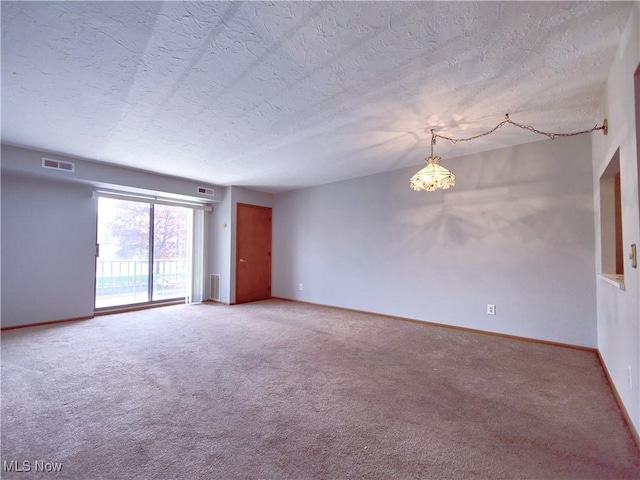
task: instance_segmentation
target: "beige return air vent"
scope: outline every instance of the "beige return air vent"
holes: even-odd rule
[[[214,190],[213,188],[203,187],[199,187],[201,186],[197,187],[197,192],[200,194],[214,197]]]
[[[70,162],[61,161],[43,157],[42,160],[42,167],[44,168],[60,170],[68,172],[75,172],[75,164]]]

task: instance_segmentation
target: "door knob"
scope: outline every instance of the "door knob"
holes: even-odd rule
[[[241,263],[247,263],[247,262],[246,260],[241,258],[239,261]]]

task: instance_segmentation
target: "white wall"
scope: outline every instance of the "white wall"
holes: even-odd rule
[[[175,199],[194,200],[206,203],[221,201],[221,187],[214,186],[180,178],[133,169],[46,152],[17,147],[3,144],[1,150],[3,172],[13,172],[71,182],[90,184],[103,188],[111,188],[147,194],[161,194]],[[75,172],[64,172],[42,168],[42,157],[75,163]],[[209,187],[214,189],[214,198],[197,193],[197,186]]]
[[[640,245],[640,232],[638,204],[638,162],[635,118],[634,73],[640,61],[640,39],[639,28],[640,4],[636,3],[626,29],[623,34],[621,44],[608,78],[603,116],[608,118],[610,129],[609,136],[593,136],[593,173],[596,237],[596,253],[595,260],[597,272],[601,272],[600,233],[600,176],[619,147],[620,154],[625,291],[597,278],[597,307],[598,347],[615,386],[635,427],[636,432],[640,431],[640,288],[639,269],[633,269],[628,258],[631,244]],[[632,367],[631,386],[629,382],[628,367]]]
[[[446,192],[414,192],[409,189],[409,179],[421,166],[276,195],[274,205],[273,296],[400,316],[458,326],[590,347],[596,346],[593,198],[590,138],[585,136],[543,141],[455,159],[445,159],[441,162],[457,174],[458,186]],[[485,306],[497,304],[497,315],[488,317]]]
[[[220,274],[220,301],[230,304],[231,284],[231,229],[234,222],[232,213],[231,202],[231,187],[225,187],[222,193],[223,197],[222,202],[213,206],[213,213],[210,227],[211,249],[210,249],[209,274]],[[210,293],[210,283],[208,283],[207,292]],[[211,296],[207,294],[207,299]]]
[[[95,202],[91,195],[95,186],[180,199],[207,201],[212,199],[197,194],[197,182],[73,158],[61,155],[2,145],[2,175],[1,179],[2,219],[2,327],[89,316],[93,315],[94,297],[96,222]],[[72,173],[43,169],[40,162],[43,156],[76,163],[76,171]],[[216,200],[223,201],[225,188],[215,187]],[[216,251],[217,245],[205,241],[206,250],[211,255]],[[205,219],[209,232],[213,227],[210,212]],[[209,270],[204,268],[205,284],[208,289]]]
[[[54,154],[11,146],[2,145],[2,327],[88,316],[93,315],[95,274],[94,251],[96,228],[96,215],[92,193],[94,186],[147,194],[156,194],[170,198],[205,201],[211,199],[197,195],[196,188],[201,183]],[[207,236],[204,274],[205,298],[210,296],[210,273],[221,274],[221,301],[235,303],[235,270],[236,210],[237,202],[272,207],[273,195],[238,187],[215,187],[214,211],[206,215],[205,221]],[[76,163],[76,172],[70,173],[42,169],[41,161],[42,156]],[[44,295],[39,292],[47,285],[52,285]],[[60,281],[60,271],[67,272],[64,281]]]
[[[72,318],[93,316],[95,267],[94,262],[94,252],[96,225],[95,204],[90,186],[55,182],[6,174],[1,177],[2,249],[2,327]]]

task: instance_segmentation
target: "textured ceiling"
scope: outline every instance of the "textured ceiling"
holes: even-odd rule
[[[627,2],[201,2],[2,2],[2,142],[176,175],[222,185],[243,185],[276,192],[420,164],[429,151],[429,128],[450,136],[468,136],[493,127],[508,111],[513,119],[546,130],[568,131],[589,128],[602,121],[600,110],[604,83],[632,4]],[[455,146],[439,141],[436,152],[444,158],[542,139],[508,125],[493,136]]]

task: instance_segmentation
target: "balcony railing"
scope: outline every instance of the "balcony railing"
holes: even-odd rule
[[[98,308],[174,298],[185,297],[188,278],[188,265],[186,259],[171,259],[169,260],[154,260],[153,265],[153,298],[149,299],[149,262],[140,260],[120,260],[108,261],[98,260],[96,268],[96,308]]]

